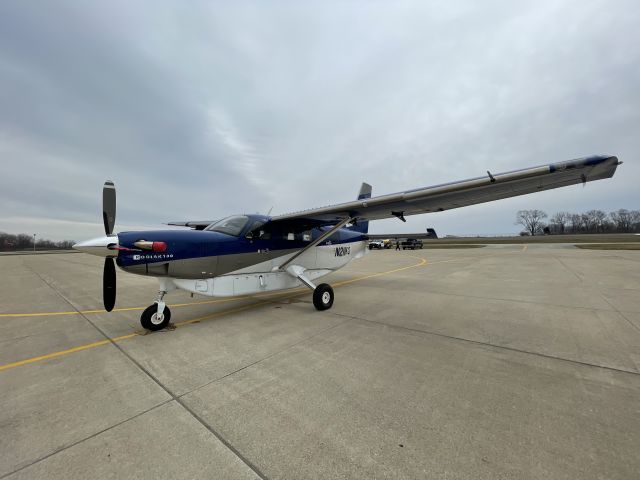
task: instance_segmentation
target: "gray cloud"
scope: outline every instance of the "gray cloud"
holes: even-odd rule
[[[640,171],[634,156],[638,149],[640,61],[639,5],[635,2],[415,2],[389,3],[209,2],[53,2],[46,5],[11,1],[0,3],[0,156],[4,170],[0,179],[0,231],[34,231],[52,238],[82,238],[100,233],[100,188],[107,177],[118,186],[118,224],[121,229],[172,220],[214,218],[237,212],[282,212],[350,200],[363,180],[373,184],[375,194],[481,175],[488,169],[497,172],[596,153],[614,153],[626,162],[612,180],[410,219],[405,225],[393,220],[374,223],[375,231],[416,231],[432,225],[442,233],[507,233],[519,230],[512,223],[518,209],[568,210],[639,208],[636,182]]]

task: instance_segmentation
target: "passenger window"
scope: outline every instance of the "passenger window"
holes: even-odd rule
[[[270,240],[271,238],[271,232],[263,230],[260,230],[259,233],[258,238],[265,240]]]
[[[295,238],[295,237],[294,233],[288,233],[287,236],[287,240],[294,240]]]
[[[309,231],[305,231],[296,234],[296,240],[299,241],[307,242],[311,241],[311,232]]]

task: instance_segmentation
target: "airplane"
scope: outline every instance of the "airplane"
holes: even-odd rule
[[[317,310],[330,310],[334,301],[333,288],[326,283],[314,284],[316,280],[333,272],[367,253],[369,221],[392,218],[406,222],[405,216],[436,212],[612,177],[621,163],[616,156],[594,155],[577,159],[495,174],[488,172],[486,176],[373,197],[371,185],[363,183],[355,201],[274,216],[244,214],[230,216],[217,221],[196,221],[170,222],[169,225],[187,227],[183,230],[127,231],[114,234],[116,211],[116,191],[113,181],[106,181],[103,188],[103,219],[105,236],[75,244],[74,249],[105,258],[103,272],[103,303],[107,312],[114,308],[116,296],[116,272],[114,262],[123,271],[158,278],[159,288],[155,302],[143,311],[139,320],[144,329],[155,331],[165,328],[170,322],[171,312],[163,299],[168,292],[179,289],[196,294],[215,297],[244,296],[305,286],[313,291],[313,304]]]

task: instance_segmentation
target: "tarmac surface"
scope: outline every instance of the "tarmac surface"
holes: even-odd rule
[[[138,316],[154,300],[156,280],[118,272],[117,310],[108,314],[101,307],[102,259],[83,254],[1,256],[0,268],[0,479],[164,478],[279,478],[614,479],[640,478],[640,251],[584,251],[569,245],[495,245],[477,249],[397,251],[375,251],[325,279],[335,287],[336,299],[331,311],[316,312],[309,291],[236,299],[191,298],[181,291],[167,295],[176,329],[144,335]]]

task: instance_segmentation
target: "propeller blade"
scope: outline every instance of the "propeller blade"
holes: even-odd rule
[[[114,184],[111,180],[105,182],[103,189],[103,219],[106,235],[111,235],[113,231],[116,217],[116,192]]]
[[[105,310],[109,312],[114,308],[116,296],[116,277],[115,266],[113,258],[107,257],[105,259],[103,273],[103,299]]]

